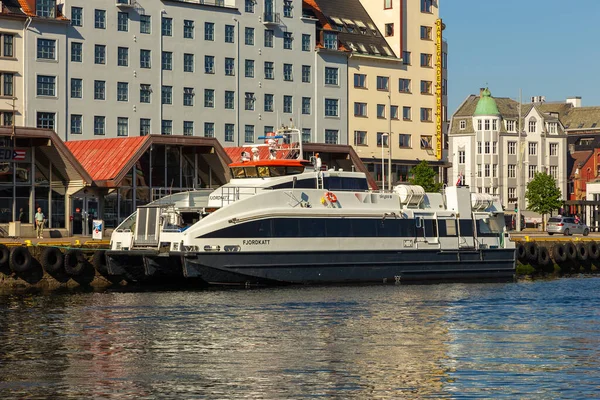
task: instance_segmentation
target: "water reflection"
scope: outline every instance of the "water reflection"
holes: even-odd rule
[[[246,291],[200,291],[145,293],[100,293],[0,294],[0,392],[4,398],[44,397],[49,398],[289,398],[304,397],[349,398],[407,398],[505,395],[509,397],[526,397],[532,393],[544,393],[551,397],[592,394],[598,385],[598,312],[593,305],[600,279],[569,280],[503,285],[449,285],[394,287],[287,288]],[[575,387],[568,378],[575,373],[579,379]]]

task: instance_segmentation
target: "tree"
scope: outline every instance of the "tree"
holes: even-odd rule
[[[525,196],[528,202],[528,209],[535,212],[542,214],[543,227],[545,230],[545,215],[555,210],[559,209],[562,205],[560,189],[557,187],[555,179],[550,174],[537,172],[534,177],[527,185],[527,190]]]
[[[409,180],[410,184],[422,186],[426,192],[439,192],[443,185],[436,181],[436,173],[433,168],[429,166],[426,160],[422,160],[420,163],[413,167],[410,171],[411,177]]]

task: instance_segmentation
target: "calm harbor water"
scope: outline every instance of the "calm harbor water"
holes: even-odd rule
[[[575,278],[507,284],[472,284],[468,285],[309,287],[250,290],[221,290],[118,292],[0,293],[0,398],[116,398],[120,399],[189,398],[250,398],[273,399],[302,398],[512,398],[597,398],[600,394],[600,278]]]

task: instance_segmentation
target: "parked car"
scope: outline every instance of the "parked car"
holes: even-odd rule
[[[549,235],[558,234],[570,235],[577,234],[582,234],[586,237],[590,231],[588,226],[582,222],[576,222],[574,217],[567,217],[557,216],[555,217],[551,217],[548,221],[546,230]]]

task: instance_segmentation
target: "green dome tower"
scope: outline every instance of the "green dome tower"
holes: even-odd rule
[[[485,88],[481,93],[480,98],[477,104],[475,111],[473,115],[474,117],[479,116],[499,116],[500,114],[499,110],[498,110],[496,102],[492,96],[488,88]]]

